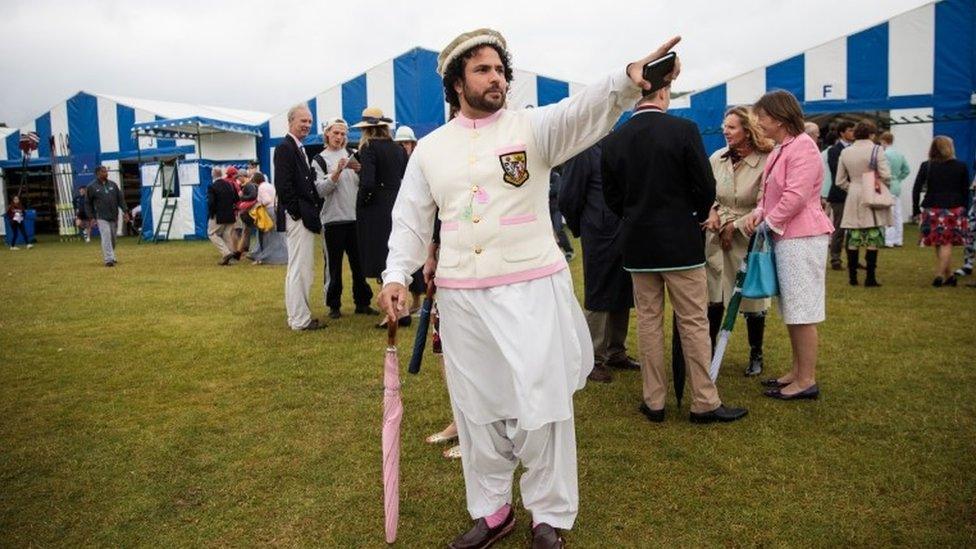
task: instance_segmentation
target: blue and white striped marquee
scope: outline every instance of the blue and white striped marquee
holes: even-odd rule
[[[405,53],[369,69],[364,73],[324,91],[306,102],[313,116],[313,130],[306,140],[307,144],[322,143],[322,124],[330,118],[341,117],[352,124],[359,121],[363,110],[368,106],[381,108],[386,116],[394,120],[397,126],[404,125],[411,127],[419,139],[447,121],[448,113],[440,77],[436,74],[437,52],[416,47]],[[553,79],[530,72],[514,69],[514,78],[509,95],[509,107],[514,109],[552,104],[582,89],[581,84]],[[271,173],[271,156],[273,149],[287,133],[286,111],[271,118],[264,128],[267,138],[262,144],[259,156],[263,171]],[[352,132],[351,137],[356,140],[357,135]]]
[[[972,0],[944,0],[924,5],[859,32],[833,40],[771,65],[758,68],[728,81],[681,98],[673,103],[671,112],[694,120],[702,131],[706,149],[711,152],[725,145],[719,130],[724,112],[729,106],[752,103],[768,90],[785,89],[796,95],[807,115],[853,112],[890,111],[896,147],[906,155],[915,167],[923,160],[933,135],[948,135],[954,139],[958,158],[971,165],[976,147],[976,123],[972,101],[976,98],[976,3]]]

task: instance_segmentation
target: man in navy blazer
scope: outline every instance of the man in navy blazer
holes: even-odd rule
[[[724,407],[709,374],[711,346],[708,328],[704,242],[701,231],[715,200],[715,183],[698,128],[693,122],[666,114],[670,99],[670,84],[654,92],[645,91],[630,120],[604,140],[601,168],[606,205],[622,220],[619,240],[624,269],[631,273],[637,315],[639,344],[642,355],[643,401],[639,409],[650,421],[664,421],[667,386],[663,350],[664,291],[666,286],[675,313],[692,393],[690,421],[700,423],[737,420],[746,415],[746,410]]]
[[[288,264],[285,285],[285,302],[289,327],[294,330],[313,330],[326,326],[312,317],[309,298],[313,275],[314,259],[313,252],[317,235],[321,232],[320,212],[323,202],[316,191],[308,157],[301,142],[309,133],[312,122],[311,112],[304,103],[289,109],[287,117],[289,132],[274,150],[274,182],[280,208],[285,211],[288,254]]]

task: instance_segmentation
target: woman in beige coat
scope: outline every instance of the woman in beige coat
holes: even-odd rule
[[[731,297],[737,272],[748,250],[749,238],[741,229],[746,217],[757,206],[762,194],[762,176],[767,156],[773,145],[764,138],[755,117],[747,107],[740,106],[727,110],[723,123],[723,133],[728,145],[712,154],[710,162],[716,183],[716,201],[707,223],[706,242],[706,267],[709,299],[708,316],[713,347],[727,305]],[[769,299],[756,300],[743,299],[740,308],[746,319],[751,358],[744,375],[751,376],[761,374],[763,367],[763,343],[766,311],[769,305]]]
[[[860,247],[866,247],[867,275],[865,279],[865,287],[879,287],[876,276],[878,249],[884,246],[884,235],[885,227],[891,224],[891,209],[873,209],[865,203],[866,194],[874,191],[863,182],[862,176],[876,170],[876,177],[885,187],[890,184],[891,174],[890,165],[882,148],[873,142],[878,129],[871,121],[861,121],[855,128],[855,142],[841,153],[838,163],[836,185],[847,192],[841,228],[846,231],[849,281],[852,286],[858,285],[857,270]],[[872,168],[871,161],[873,154],[876,159],[876,168]]]

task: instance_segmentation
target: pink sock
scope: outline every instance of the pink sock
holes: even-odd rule
[[[511,508],[510,504],[505,504],[495,512],[485,518],[488,528],[494,528],[501,524],[508,516]]]

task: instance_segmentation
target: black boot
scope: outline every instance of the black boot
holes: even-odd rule
[[[709,323],[709,330],[712,352],[713,356],[715,349],[717,336],[722,324],[725,309],[723,303],[713,303],[708,305],[707,311]]]
[[[859,259],[859,249],[852,250],[848,249],[847,251],[849,282],[851,286],[858,286],[858,281],[857,270]]]
[[[744,372],[745,376],[756,376],[762,373],[763,369],[763,344],[765,325],[765,313],[745,313],[747,328],[747,332],[750,349],[750,360],[749,365]]]
[[[877,262],[878,254],[878,250],[866,250],[866,256],[867,274],[865,280],[865,287],[879,287],[882,285],[877,282],[876,275]]]

